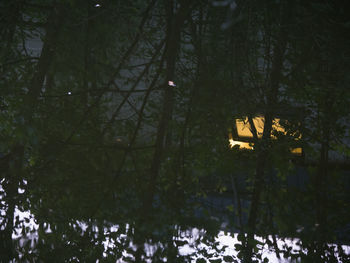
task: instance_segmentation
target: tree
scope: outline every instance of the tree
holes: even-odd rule
[[[338,212],[350,203],[342,170],[332,168],[331,151],[348,153],[348,146],[343,146],[347,128],[343,120],[349,117],[345,106],[348,102],[348,22],[341,3],[277,1],[108,1],[53,1],[27,0],[1,4],[2,18],[0,28],[3,39],[0,44],[1,96],[1,208],[1,260],[51,261],[53,257],[66,261],[122,260],[140,262],[148,260],[183,262],[191,261],[191,255],[184,257],[179,254],[178,246],[187,243],[179,237],[193,227],[206,230],[203,241],[213,246],[223,218],[230,218],[229,231],[238,231],[241,243],[239,258],[246,263],[261,258],[261,250],[255,236],[261,235],[278,256],[295,257],[313,261],[338,260],[330,243],[343,242],[333,238],[349,221],[349,212]],[[228,130],[233,130],[234,119],[246,120],[252,132],[254,151],[228,148]],[[298,237],[309,252],[298,251],[294,254],[277,246],[276,235],[283,237]],[[24,226],[26,219],[15,218],[15,210],[30,211],[38,224],[38,229],[32,231]],[[309,169],[305,185],[300,188],[291,186],[289,182],[298,170]],[[204,204],[215,197],[232,200],[232,205],[215,210]],[[312,153],[318,157],[298,161],[289,149],[301,144],[309,157]],[[259,135],[253,119],[258,115],[264,117],[263,134]],[[38,236],[36,244],[23,243],[30,234]],[[13,230],[21,228],[20,239],[12,239]],[[277,117],[284,132],[274,129]],[[144,245],[152,246],[156,249],[150,254]],[[210,253],[201,250],[202,255],[210,259]],[[300,224],[306,231],[297,232]],[[318,150],[311,145],[321,145]],[[212,216],[220,217],[218,222]]]

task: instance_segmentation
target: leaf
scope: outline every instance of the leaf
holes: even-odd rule
[[[243,234],[238,234],[237,239],[237,240],[242,242],[245,241],[245,235]]]
[[[233,212],[234,208],[233,205],[229,205],[226,207],[229,212]]]
[[[224,256],[223,258],[225,262],[234,262],[234,258],[231,256]]]
[[[234,245],[236,250],[238,250],[238,251],[242,249],[242,245],[240,244],[236,244]]]
[[[188,244],[188,241],[184,240],[185,241],[180,240],[176,240],[175,242],[177,246],[182,246]]]

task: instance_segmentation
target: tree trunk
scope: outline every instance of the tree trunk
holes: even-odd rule
[[[156,140],[155,148],[148,178],[145,196],[141,210],[141,217],[140,219],[143,225],[149,221],[149,217],[152,213],[152,206],[154,197],[156,193],[156,186],[163,155],[165,148],[165,142],[167,133],[169,137],[168,129],[169,121],[172,116],[173,107],[174,87],[168,85],[168,81],[174,81],[175,73],[175,63],[180,45],[181,31],[184,23],[191,9],[192,1],[183,1],[176,14],[173,14],[174,5],[172,1],[167,1],[166,10],[168,19],[167,23],[166,52],[165,56],[166,68],[164,88],[163,107],[161,118],[158,126]],[[146,237],[146,233],[139,233],[139,237],[137,237],[138,247],[139,247],[136,253],[136,261],[140,261],[143,251],[143,243]],[[168,142],[170,139],[168,136]]]
[[[251,204],[248,217],[247,236],[245,250],[244,262],[251,262],[252,258],[252,254],[254,235],[256,231],[256,226],[258,217],[259,207],[261,196],[264,186],[265,172],[269,151],[269,143],[271,135],[273,120],[276,113],[276,103],[278,100],[278,93],[282,75],[284,58],[285,50],[286,52],[288,34],[287,25],[290,19],[291,11],[291,0],[286,3],[281,5],[281,15],[282,19],[281,24],[280,31],[277,37],[276,45],[274,46],[273,55],[272,66],[269,81],[270,87],[267,93],[267,104],[266,106],[264,128],[261,141],[257,146],[257,161],[255,174],[254,178],[252,198]]]
[[[14,147],[9,155],[7,166],[8,170],[5,172],[6,176],[5,178],[6,182],[4,185],[5,199],[7,207],[5,219],[6,224],[0,235],[2,244],[0,249],[1,255],[6,255],[4,260],[12,260],[15,256],[15,248],[13,247],[12,236],[14,228],[14,214],[17,203],[18,191],[18,185],[22,179],[20,175],[23,169],[23,164],[25,145],[19,144]],[[44,81],[54,53],[54,46],[57,41],[58,32],[62,13],[60,8],[53,10],[49,18],[49,22],[43,47],[36,71],[30,83],[29,90],[24,101],[24,107],[21,112],[24,119],[24,126],[18,129],[26,129],[32,125],[32,117],[35,111],[38,98],[43,87]]]
[[[167,132],[169,121],[171,118],[173,106],[174,87],[168,85],[168,81],[173,81],[175,74],[175,63],[178,50],[180,46],[180,36],[182,27],[188,14],[189,14],[191,2],[189,1],[182,4],[174,19],[168,22],[168,34],[166,46],[167,51],[166,58],[166,83],[164,84],[165,90],[163,101],[163,105],[162,116],[157,130],[156,145],[155,151],[154,153],[150,171],[150,175],[148,185],[145,201],[143,205],[143,211],[146,215],[149,213],[151,209],[156,187],[156,181],[158,177],[165,145],[164,143]]]
[[[45,79],[46,76],[53,59],[55,51],[59,33],[62,24],[63,16],[63,7],[60,5],[56,5],[58,6],[54,7],[48,19],[46,34],[41,53],[37,66],[36,70],[30,84],[29,91],[26,97],[25,101],[28,107],[26,116],[30,121],[31,117],[29,114],[32,114],[36,107],[38,98],[42,90]]]

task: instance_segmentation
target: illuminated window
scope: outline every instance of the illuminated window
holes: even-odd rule
[[[229,144],[231,148],[237,146],[241,149],[245,149],[252,150],[254,149],[253,136],[252,130],[247,117],[243,119],[235,119],[235,130],[233,133],[229,133]],[[263,134],[264,126],[264,116],[257,116],[253,117],[253,121],[257,134],[258,138],[261,139]],[[285,128],[280,125],[280,119],[276,117],[273,121],[272,128],[273,132],[270,138],[277,139],[273,133],[277,132],[281,133],[285,135],[287,134]],[[302,148],[293,148],[290,152],[296,155],[302,155]],[[295,140],[298,140],[302,137],[300,136]]]

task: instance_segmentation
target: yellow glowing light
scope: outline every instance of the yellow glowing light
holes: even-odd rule
[[[253,135],[251,131],[251,127],[248,121],[248,117],[247,116],[244,120],[238,119],[236,119],[236,121],[237,133],[239,137],[244,137],[253,138]],[[264,127],[264,121],[265,121],[263,116],[257,116],[259,117],[254,117],[253,120],[254,125],[257,132],[258,138],[261,138],[263,133]],[[272,129],[278,132],[286,133],[284,128],[278,124],[280,120],[279,118],[275,118],[272,125]],[[272,135],[273,139],[274,138],[276,137]]]
[[[245,138],[245,140],[253,139],[253,135],[250,124],[249,125],[248,116],[243,119],[236,119],[235,122],[236,122],[237,134],[239,138]],[[263,134],[265,120],[263,116],[253,117],[253,121],[257,134],[258,138],[261,139]],[[240,149],[244,149],[253,150],[253,143],[238,141],[234,140],[231,133],[229,135],[229,144],[231,148],[238,145]],[[279,132],[285,135],[287,134],[284,127],[279,124],[280,120],[279,118],[274,118],[272,125],[272,130]],[[302,155],[302,148],[292,148],[291,153],[298,155]],[[271,138],[276,139],[278,138],[275,135],[271,134]],[[300,139],[301,135],[296,139],[296,140]]]
[[[250,144],[246,142],[236,141],[232,139],[229,139],[229,143],[231,148],[232,148],[237,145],[238,145],[240,149],[245,149],[252,150],[253,148]]]
[[[298,155],[302,155],[302,148],[298,147],[300,148],[295,148],[291,149],[291,153]]]

